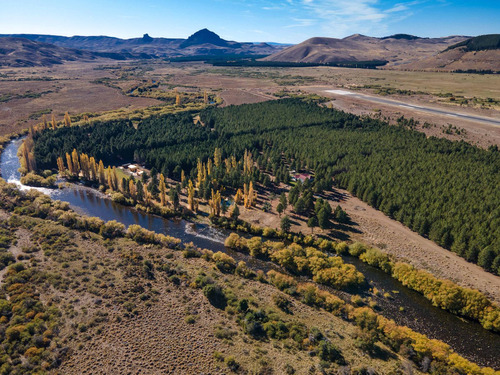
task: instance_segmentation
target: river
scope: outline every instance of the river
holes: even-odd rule
[[[368,287],[375,287],[383,293],[387,292],[391,294],[391,298],[385,298],[380,295],[372,298],[378,303],[377,311],[384,316],[395,320],[398,324],[407,326],[432,338],[441,340],[447,343],[459,354],[481,365],[500,369],[500,336],[484,329],[477,323],[466,320],[435,307],[421,295],[405,287],[399,282],[383,272],[362,262],[355,257],[344,257],[344,261],[355,265],[358,270],[364,274],[367,280],[366,294]],[[215,228],[205,224],[193,223],[183,220],[169,220],[153,215],[138,212],[133,208],[114,203],[97,190],[74,184],[62,189],[35,188],[55,199],[68,202],[73,210],[81,214],[98,217],[104,220],[115,220],[127,225],[136,224],[153,231],[166,234],[180,239],[184,242],[192,242],[199,247],[228,253],[237,260],[244,260],[252,268],[266,271],[277,267],[271,263],[252,258],[245,254],[238,253],[224,247],[224,240],[230,232]],[[17,139],[10,142],[1,154],[0,165],[1,177],[11,183],[16,183],[22,191],[30,188],[20,184],[19,163],[17,152],[22,140]]]

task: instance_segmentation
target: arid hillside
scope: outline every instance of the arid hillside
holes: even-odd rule
[[[384,38],[377,38],[356,34],[342,39],[328,38],[312,38],[265,58],[266,61],[300,62],[309,63],[326,63],[383,60],[388,61],[390,66],[395,66],[410,63],[435,54],[454,44],[463,41],[467,37],[459,36],[454,36],[439,38],[421,38],[408,35],[396,35]]]
[[[92,61],[100,57],[90,52],[60,47],[45,43],[29,40],[24,38],[10,37],[0,38],[0,66],[16,67],[50,66],[72,61]]]
[[[438,54],[408,65],[406,69],[419,70],[446,71],[485,71],[500,72],[500,34],[490,34],[469,39],[450,47]]]

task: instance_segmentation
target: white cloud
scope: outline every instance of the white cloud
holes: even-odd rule
[[[410,7],[421,1],[416,1],[396,4],[388,9],[383,9],[377,0],[302,0],[302,6],[304,11],[311,15],[314,15],[322,30],[326,36],[337,37],[344,37],[351,34],[360,33],[370,35],[378,35],[385,34],[387,30],[387,24],[397,17],[398,20],[407,16],[402,13],[410,14]]]
[[[308,19],[295,18],[291,19],[296,23],[290,25],[284,26],[287,28],[302,27],[306,27],[314,25],[316,23],[316,19]]]

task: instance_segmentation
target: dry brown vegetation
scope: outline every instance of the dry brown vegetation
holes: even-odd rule
[[[223,101],[224,105],[250,103],[276,98],[275,94],[283,90],[311,93],[328,96],[323,90],[335,88],[355,89],[372,94],[378,91],[373,86],[396,91],[389,97],[417,104],[430,104],[445,108],[456,108],[463,112],[498,118],[498,109],[500,77],[493,75],[460,74],[318,67],[290,68],[212,67],[206,64],[196,63],[132,62],[108,63],[99,62],[89,63],[70,63],[49,68],[0,68],[0,127],[1,135],[17,132],[41,121],[43,114],[49,117],[54,113],[59,120],[68,111],[72,116],[84,113],[100,113],[112,111],[112,116],[128,116],[149,106],[163,106],[166,102],[156,99],[159,95],[128,96],[136,88],[153,81],[159,82],[159,90],[166,92],[176,89],[181,93],[189,94],[207,90]],[[352,98],[335,99],[334,106],[350,112],[394,118],[402,116],[413,117],[423,123],[436,124],[436,128],[419,129],[430,135],[449,137],[442,129],[450,124],[459,128],[466,128],[467,134],[457,137],[484,146],[499,142],[498,127],[458,120],[451,117],[433,116],[413,110],[373,104]],[[410,94],[398,94],[398,89]],[[489,103],[488,97],[495,101]]]
[[[360,331],[350,323],[323,310],[292,300],[270,284],[262,283],[262,277],[253,280],[225,271],[219,264],[210,262],[210,251],[200,258],[202,251],[189,247],[184,251],[147,243],[138,243],[126,237],[105,238],[91,230],[77,230],[66,228],[73,225],[66,205],[51,203],[38,194],[32,193],[29,198],[4,195],[4,207],[11,207],[17,200],[26,212],[41,206],[49,216],[60,215],[56,222],[23,215],[14,215],[9,211],[1,210],[2,224],[10,227],[17,239],[9,249],[17,258],[18,263],[8,268],[3,281],[8,283],[7,293],[12,296],[16,280],[32,288],[43,305],[38,306],[52,312],[51,329],[43,334],[53,340],[47,349],[32,347],[17,354],[10,354],[15,361],[3,363],[25,370],[42,368],[53,374],[77,374],[88,373],[111,374],[145,373],[150,374],[237,373],[286,373],[292,369],[298,374],[321,372],[320,368],[349,370],[341,365],[329,364],[304,349],[315,347],[314,341],[254,338],[242,329],[240,300],[246,300],[250,310],[261,309],[274,318],[314,332],[319,331],[342,353],[343,360],[354,372],[363,368],[379,373],[403,374],[408,363],[382,343],[376,344],[383,356],[373,356],[355,344]],[[213,282],[222,287],[226,296],[232,297],[226,308],[217,307],[206,298],[202,283]],[[276,307],[277,300],[289,300],[286,312]],[[28,311],[25,324],[40,317]],[[0,324],[8,324],[12,328],[15,323],[3,318]],[[235,262],[231,258],[219,256],[222,262]],[[19,325],[14,328],[23,333],[24,326]],[[49,354],[55,356],[55,362],[47,360]]]

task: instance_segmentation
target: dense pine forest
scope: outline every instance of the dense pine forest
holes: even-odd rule
[[[315,172],[315,192],[334,185],[348,190],[371,205],[423,235],[490,271],[500,274],[500,195],[496,189],[500,184],[500,153],[497,149],[483,150],[464,142],[455,142],[431,137],[401,126],[392,126],[377,120],[355,116],[295,99],[287,99],[256,104],[207,109],[200,114],[201,122],[195,123],[192,112],[148,118],[137,125],[127,120],[97,123],[80,127],[65,127],[39,132],[34,135],[34,153],[37,169],[57,168],[57,158],[75,149],[112,165],[136,161],[179,180],[181,171],[195,179],[198,159],[205,161],[214,154],[216,148],[220,149],[223,158],[234,157],[241,162],[246,149],[252,154],[257,167],[251,176],[245,176],[236,170],[226,175],[221,167],[219,178],[225,186],[239,187],[249,179],[269,186],[274,182],[269,176],[277,177],[279,181],[287,181],[290,170],[309,170]]]

